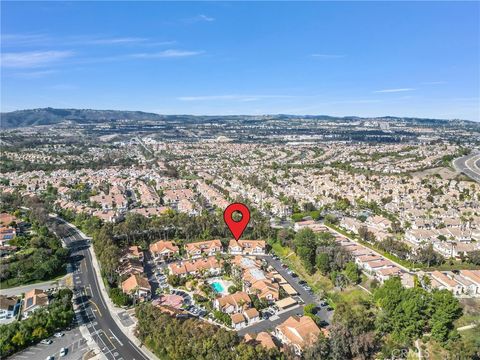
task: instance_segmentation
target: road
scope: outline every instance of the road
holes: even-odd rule
[[[475,151],[471,153],[472,154],[453,160],[453,164],[456,170],[461,172],[465,174],[480,184],[480,151]]]
[[[61,359],[70,360],[80,360],[88,349],[86,341],[82,336],[78,328],[76,328],[69,331],[64,332],[64,336],[60,338],[51,337],[52,344],[46,345],[39,343],[13,355],[10,359],[15,360],[38,359],[45,359],[49,356],[54,356],[55,360],[60,358],[59,354],[62,347],[68,348],[67,355]]]
[[[19,286],[10,288],[0,289],[0,295],[11,296],[19,296],[23,293],[25,293],[33,289],[40,289],[46,291],[50,289],[54,289],[65,284],[65,279],[69,276],[65,274],[65,276],[56,280],[53,280],[42,282]]]
[[[71,249],[72,266],[77,320],[79,325],[85,325],[90,335],[108,360],[149,360],[128,337],[123,332],[112,317],[99,286],[93,265],[88,243],[76,229],[69,227],[62,227],[64,233],[61,235],[67,247]],[[54,221],[61,223],[64,221],[56,217]]]

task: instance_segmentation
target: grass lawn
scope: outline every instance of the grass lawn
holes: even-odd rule
[[[455,324],[456,328],[472,324],[472,323],[476,323],[480,324],[480,299],[469,298],[471,299],[461,299],[460,302],[462,306],[463,310],[463,314],[461,318],[456,321]],[[476,330],[480,329],[478,326]]]
[[[283,263],[287,264],[289,267],[303,279],[305,280],[315,293],[321,293],[321,291],[325,292],[332,291],[334,287],[330,279],[319,272],[318,271],[311,275],[307,273],[298,256],[290,249],[286,247],[282,247],[279,243],[275,243],[271,246],[274,253],[281,258]]]

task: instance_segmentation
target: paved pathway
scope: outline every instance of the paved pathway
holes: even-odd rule
[[[477,323],[473,323],[459,328],[456,329],[459,331],[463,331],[471,329],[477,327],[478,325]]]
[[[10,288],[0,289],[0,295],[13,296],[17,296],[29,291],[33,289],[39,289],[46,290],[56,288],[65,283],[65,280],[68,276],[68,274],[63,277],[56,280],[52,280],[31,284],[15,287]]]

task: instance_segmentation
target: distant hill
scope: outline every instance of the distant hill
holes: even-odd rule
[[[39,125],[52,125],[67,121],[79,123],[99,122],[125,120],[161,120],[165,118],[160,115],[138,111],[99,110],[85,109],[65,109],[43,108],[42,109],[22,110],[0,114],[1,118],[0,127],[5,129],[8,128],[25,127]]]
[[[390,122],[401,121],[412,124],[431,125],[470,126],[478,127],[479,123],[463,120],[454,120],[428,119],[405,117],[393,117],[389,116],[372,118],[365,118],[354,116],[339,117],[324,115],[292,115],[284,114],[257,116],[246,115],[208,116],[178,115],[162,115],[138,111],[103,110],[83,109],[67,109],[41,108],[40,109],[22,110],[4,113],[0,113],[0,128],[4,129],[42,125],[53,125],[65,122],[72,122],[82,124],[86,123],[105,122],[113,122],[122,120],[135,121],[140,121],[145,120],[154,121],[165,120],[173,122],[206,122],[225,120],[259,121],[271,119],[281,119],[285,120],[299,118],[323,121],[392,121]]]

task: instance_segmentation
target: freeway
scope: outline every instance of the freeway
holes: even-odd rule
[[[67,247],[71,249],[71,263],[74,286],[74,297],[77,319],[77,323],[85,326],[89,334],[108,360],[147,360],[149,359],[124,333],[119,327],[113,318],[106,304],[106,302],[100,289],[95,270],[92,263],[92,255],[89,249],[89,243],[76,229],[69,226],[61,226],[62,237]],[[54,217],[54,221],[60,224],[65,223],[62,219]]]
[[[480,152],[476,151],[468,155],[454,160],[453,164],[457,171],[460,171],[474,180],[480,183]]]

